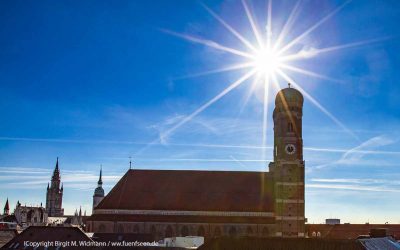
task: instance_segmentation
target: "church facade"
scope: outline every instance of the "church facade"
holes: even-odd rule
[[[61,179],[60,175],[59,164],[58,158],[57,157],[56,165],[52,175],[51,184],[47,186],[46,201],[46,210],[49,217],[60,217],[64,215],[64,209],[62,208],[63,186],[61,183]]]
[[[143,233],[152,234],[157,240],[167,237],[197,235],[208,238],[224,236],[293,237],[304,237],[304,171],[302,129],[302,118],[303,96],[298,90],[289,87],[278,92],[275,101],[275,107],[273,115],[274,125],[274,161],[269,164],[269,171],[262,172],[230,171],[151,170],[129,170],[114,187],[94,209],[92,216],[87,220],[87,228],[89,232],[106,233]]]

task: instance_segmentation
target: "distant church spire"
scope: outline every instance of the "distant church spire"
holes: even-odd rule
[[[53,173],[52,180],[60,180],[60,176],[59,165],[58,157],[57,156],[56,165]]]
[[[10,211],[9,206],[8,196],[6,202],[4,209],[4,215],[9,215],[9,209]]]
[[[93,199],[93,209],[97,206],[104,197],[104,189],[102,187],[103,182],[102,179],[102,166],[101,164],[99,177],[98,184],[98,185],[94,192]]]
[[[98,183],[99,186],[101,186],[103,182],[102,181],[102,165],[101,165],[99,178]]]

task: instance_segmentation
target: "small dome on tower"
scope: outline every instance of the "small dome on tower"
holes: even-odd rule
[[[104,197],[104,189],[100,186],[96,188],[94,194],[95,197]]]
[[[304,101],[303,94],[302,96],[301,92],[291,87],[289,83],[289,85],[288,88],[285,88],[279,91],[276,96],[275,101],[275,105],[284,104],[285,102],[288,103],[296,103],[302,105]]]

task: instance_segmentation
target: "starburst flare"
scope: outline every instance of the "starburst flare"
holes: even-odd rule
[[[242,50],[223,45],[218,42],[202,38],[167,30],[162,31],[174,36],[240,57],[244,59],[243,63],[188,76],[181,78],[196,77],[208,74],[212,74],[236,70],[242,70],[248,68],[249,71],[230,84],[223,91],[188,115],[161,135],[161,140],[170,135],[176,130],[199,114],[237,87],[242,84],[250,78],[254,76],[251,86],[246,98],[245,103],[247,103],[249,96],[256,90],[255,85],[262,84],[264,91],[263,99],[264,105],[262,128],[262,145],[263,151],[266,147],[268,101],[270,92],[270,84],[277,92],[281,87],[279,83],[278,76],[288,82],[290,82],[303,93],[305,97],[323,113],[329,117],[333,122],[353,137],[357,138],[357,136],[319,102],[302,88],[293,78],[288,75],[287,70],[308,76],[336,82],[340,81],[297,66],[291,65],[292,62],[314,58],[323,53],[327,53],[369,44],[378,42],[389,38],[372,39],[306,51],[300,50],[289,53],[291,49],[308,35],[325,23],[351,2],[348,0],[336,8],[292,40],[284,42],[294,25],[301,8],[301,0],[297,1],[291,11],[289,16],[276,40],[272,40],[272,0],[268,0],[266,15],[266,24],[264,33],[259,29],[256,19],[252,12],[248,2],[246,0],[242,0],[242,6],[254,35],[256,43],[252,43],[226,21],[207,6],[202,4],[206,11],[213,17],[245,46],[248,50]],[[266,152],[262,151],[263,159]]]

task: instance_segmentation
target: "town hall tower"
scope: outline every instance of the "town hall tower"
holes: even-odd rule
[[[56,164],[51,181],[51,185],[48,184],[47,188],[46,203],[46,210],[47,212],[49,217],[54,217],[63,216],[64,214],[64,210],[62,207],[63,185],[60,188],[61,180],[59,168],[58,157],[56,163]]]

